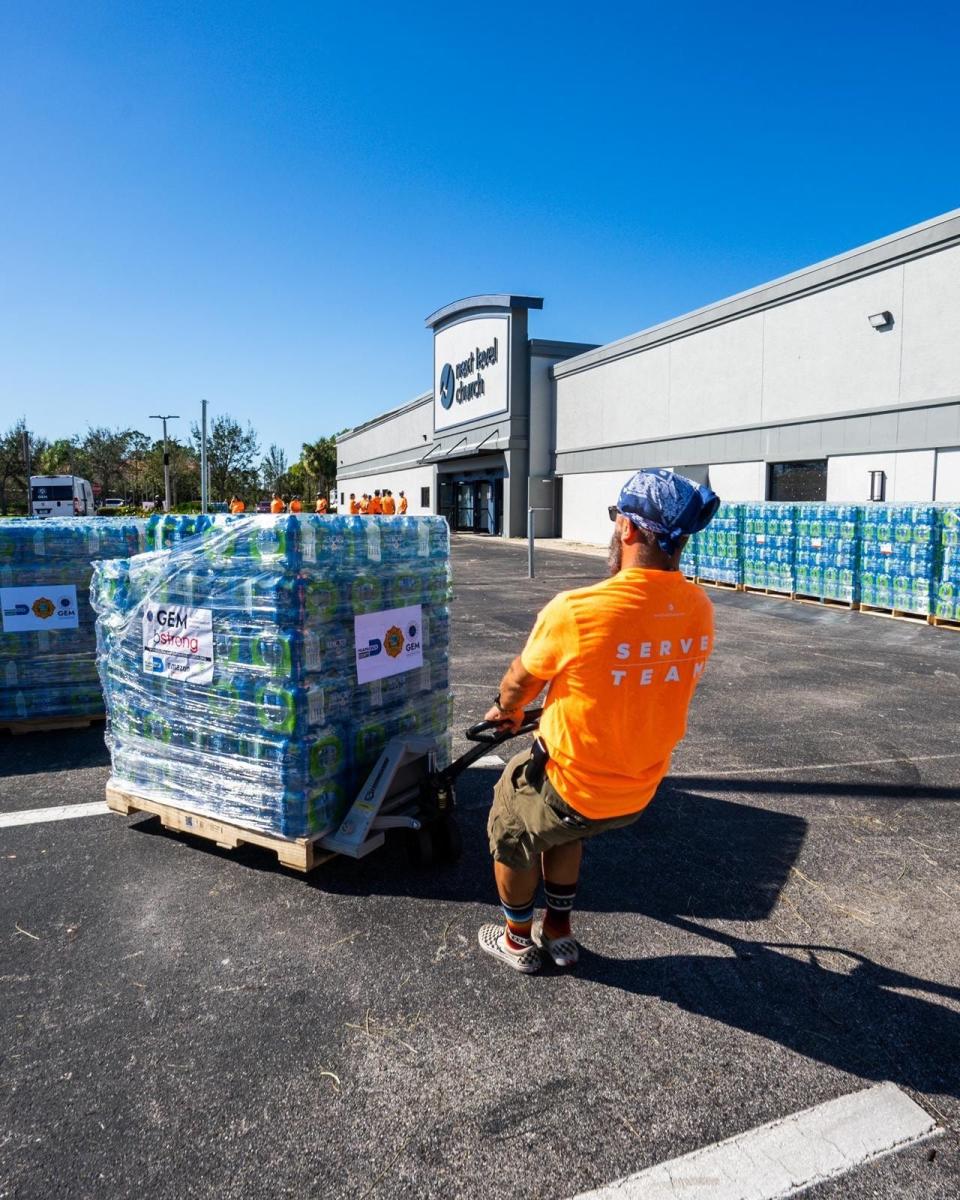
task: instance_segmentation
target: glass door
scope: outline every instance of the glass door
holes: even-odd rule
[[[457,486],[457,512],[456,529],[461,530],[473,531],[475,518],[475,484],[467,482],[460,482]]]
[[[495,497],[495,491],[493,483],[489,481],[480,481],[477,486],[477,532],[488,534],[494,534],[496,530]]]

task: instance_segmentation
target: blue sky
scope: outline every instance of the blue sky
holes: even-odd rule
[[[433,357],[423,317],[456,297],[494,290],[543,295],[546,307],[530,319],[534,336],[604,342],[960,206],[957,46],[960,8],[948,3],[710,4],[392,4],[19,2],[0,2],[0,431],[24,412],[39,434],[61,437],[95,423],[148,428],[147,413],[164,411],[196,416],[202,395],[296,456],[301,442],[355,424],[430,387]]]

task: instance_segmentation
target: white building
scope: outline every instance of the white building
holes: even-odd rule
[[[339,488],[344,497],[379,487],[406,490],[413,512],[442,512],[455,528],[512,535],[525,533],[527,505],[537,508],[537,533],[593,542],[608,540],[607,510],[625,477],[640,466],[669,465],[708,483],[726,500],[960,500],[960,210],[602,347],[529,339],[526,316],[543,301],[530,297],[478,296],[447,306],[426,320],[434,335],[434,387],[409,403],[338,438]]]

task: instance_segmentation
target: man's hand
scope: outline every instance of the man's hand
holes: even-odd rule
[[[514,731],[523,723],[525,705],[532,703],[545,685],[543,681],[529,674],[522,665],[521,659],[517,657],[511,664],[501,682],[498,697],[498,703],[488,710],[484,719],[508,727]]]
[[[524,715],[524,708],[519,708],[507,710],[495,705],[485,713],[484,720],[504,726],[508,726],[515,731],[523,723]]]

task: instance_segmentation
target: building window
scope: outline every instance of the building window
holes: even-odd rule
[[[343,507],[345,503],[345,493],[341,491],[340,496],[340,506]]]
[[[421,487],[420,507],[430,509],[430,486],[425,487]]]
[[[826,459],[769,464],[767,498],[772,501],[797,502],[824,501],[826,497],[827,479],[827,464]]]

